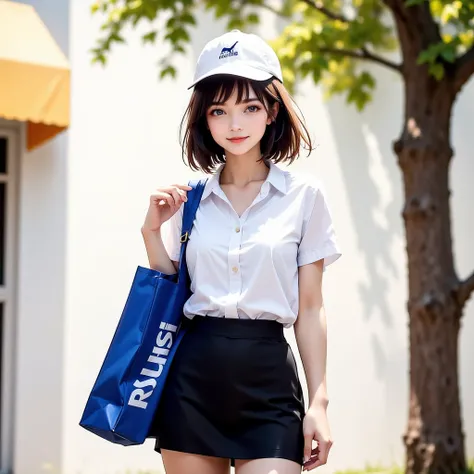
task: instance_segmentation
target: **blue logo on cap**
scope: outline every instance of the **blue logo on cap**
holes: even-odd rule
[[[220,59],[226,58],[232,56],[236,56],[238,55],[238,51],[234,51],[234,49],[238,42],[237,40],[232,46],[227,48],[225,46],[221,51],[219,58]]]

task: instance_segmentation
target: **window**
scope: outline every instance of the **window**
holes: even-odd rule
[[[19,129],[13,127],[11,123],[1,120],[0,127],[0,472],[9,472],[12,466],[13,456],[13,416],[15,379],[14,375],[15,359],[15,343],[16,309],[15,292],[17,268],[17,194],[16,194],[19,163],[21,157],[18,152],[19,136]]]
[[[5,285],[5,263],[6,241],[5,237],[6,217],[7,178],[7,138],[0,138],[0,286]]]

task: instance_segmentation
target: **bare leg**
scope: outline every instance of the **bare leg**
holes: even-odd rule
[[[163,463],[165,467],[166,474],[229,474],[230,470],[230,459],[222,458],[185,453],[162,449],[161,451]]]
[[[245,460],[236,460],[236,474],[300,474],[302,467],[297,463],[289,460],[277,458],[263,458],[265,459]]]

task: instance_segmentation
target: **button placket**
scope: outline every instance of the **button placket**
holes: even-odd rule
[[[233,227],[230,233],[229,243],[228,258],[229,293],[224,312],[226,318],[238,318],[238,304],[242,289],[242,278],[240,264],[240,254],[243,234],[242,229],[251,209],[257,204],[267,197],[269,191],[268,183],[256,197],[253,202],[244,212],[240,218],[232,206],[226,195],[219,189],[217,193],[222,200],[227,203],[229,211],[235,220]]]
[[[240,264],[240,254],[242,235],[243,219],[237,216],[230,233],[228,258],[229,280],[229,299],[225,309],[226,317],[233,318],[238,318],[238,303],[242,288],[242,278]]]

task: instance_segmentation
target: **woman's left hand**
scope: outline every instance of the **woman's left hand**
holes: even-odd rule
[[[310,407],[307,412],[303,421],[304,445],[304,463],[303,470],[311,470],[322,465],[326,464],[332,443],[327,415],[326,408],[322,406],[318,407]],[[312,448],[313,440],[318,444],[314,449]]]

